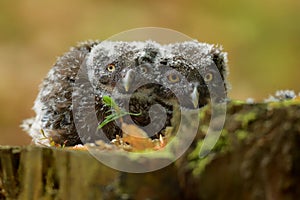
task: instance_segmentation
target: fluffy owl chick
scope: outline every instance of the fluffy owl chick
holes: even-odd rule
[[[25,120],[22,126],[25,131],[27,131],[32,138],[35,144],[49,145],[49,138],[59,144],[72,145],[81,143],[80,137],[76,134],[76,130],[73,119],[72,110],[72,94],[77,74],[86,57],[94,46],[100,42],[94,42],[93,41],[81,43],[77,47],[72,47],[69,52],[58,58],[56,62],[47,75],[42,84],[38,95],[35,101],[33,109],[36,113],[36,117]]]
[[[169,102],[169,104],[174,104],[174,102],[178,102],[181,107],[190,109],[199,108],[206,104],[211,100],[218,102],[224,101],[226,98],[228,85],[226,81],[227,73],[227,57],[226,53],[222,52],[220,47],[204,43],[200,43],[197,41],[187,41],[187,42],[172,44],[165,46],[166,51],[165,55],[160,63],[156,68],[160,71],[159,82],[163,83],[156,92],[161,101]]]
[[[126,123],[133,123],[143,129],[147,130],[151,130],[149,134],[152,135],[156,132],[158,132],[164,127],[157,122],[162,119],[151,117],[149,112],[152,106],[156,104],[154,90],[156,86],[154,82],[156,75],[153,67],[154,65],[160,57],[160,52],[162,48],[158,43],[150,41],[142,42],[115,42],[107,41],[96,46],[88,57],[86,66],[88,73],[88,77],[95,92],[101,99],[103,95],[109,95],[116,101],[119,107],[128,112],[139,114],[138,116],[124,116],[122,120]],[[117,131],[115,127],[118,127],[116,123],[110,123],[102,128],[102,131],[106,134],[109,139],[113,139],[115,135],[122,135],[122,131]],[[108,112],[103,112],[103,105],[99,104],[98,108],[102,109],[96,109],[99,122],[104,118],[103,114]],[[103,94],[103,90],[108,91],[108,93]],[[151,129],[147,125],[151,123],[152,124]],[[153,109],[150,111],[158,111]],[[154,124],[156,128],[152,128]]]
[[[149,121],[149,117],[146,110],[147,105],[151,104],[151,86],[146,84],[144,87],[141,83],[151,76],[151,66],[146,64],[156,57],[158,50],[158,44],[153,42],[87,42],[78,45],[59,58],[44,80],[33,108],[36,113],[36,117],[31,119],[25,120],[23,127],[30,135],[33,139],[33,143],[40,144],[49,145],[49,138],[57,144],[62,144],[69,146],[82,143],[95,141],[97,139],[106,139],[107,142],[112,139],[117,135],[123,134],[118,125],[114,122],[107,124],[102,130],[98,130],[96,125],[90,122],[95,121],[90,113],[96,113],[97,122],[103,121],[110,113],[111,108],[105,105],[101,100],[104,95],[112,96],[122,108],[125,101],[129,102],[129,111],[136,113],[142,112],[142,115],[135,119],[137,125],[143,125]],[[76,109],[74,106],[74,99],[77,99]]]

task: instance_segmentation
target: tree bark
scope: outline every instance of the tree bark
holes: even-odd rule
[[[238,199],[294,200],[300,198],[300,104],[296,101],[262,104],[248,104],[240,102],[232,102],[227,104],[227,114],[224,128],[218,141],[212,151],[204,158],[199,157],[199,148],[205,134],[205,127],[209,123],[211,112],[208,105],[200,111],[201,123],[198,133],[192,144],[183,156],[168,166],[156,171],[142,174],[120,172],[103,164],[90,155],[88,151],[80,150],[72,150],[65,148],[48,148],[32,146],[20,147],[0,146],[0,199],[204,199]]]

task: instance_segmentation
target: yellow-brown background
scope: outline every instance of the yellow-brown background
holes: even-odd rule
[[[154,26],[174,29],[204,42],[222,44],[229,55],[230,75],[229,79],[232,85],[230,98],[243,99],[250,97],[260,100],[279,89],[293,89],[300,92],[299,76],[300,58],[300,44],[299,40],[300,32],[300,0],[263,0],[239,1],[231,0],[201,1],[158,0],[146,1],[127,1],[117,0],[107,1],[85,0],[64,0],[60,1],[46,0],[18,0],[14,1],[0,0],[0,7],[0,113],[0,145],[6,144],[13,145],[27,144],[31,141],[28,136],[20,130],[19,125],[22,119],[32,116],[31,108],[38,91],[38,85],[58,56],[67,51],[69,47],[79,41],[90,39],[104,39],[119,32],[137,27]]]

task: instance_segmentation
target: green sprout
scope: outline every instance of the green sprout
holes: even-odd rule
[[[98,129],[100,129],[106,125],[107,124],[120,118],[121,118],[126,115],[138,116],[142,114],[141,112],[139,113],[133,113],[127,112],[119,108],[117,104],[115,102],[111,97],[105,95],[102,99],[104,104],[112,108],[112,113],[110,115],[106,116],[104,120],[99,124]],[[106,112],[110,112],[110,109],[109,111]]]

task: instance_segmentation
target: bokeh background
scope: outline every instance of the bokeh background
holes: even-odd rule
[[[208,1],[194,0],[154,0],[150,1],[136,0],[112,0],[108,1],[84,0],[64,0],[60,1],[46,0],[22,0],[12,1],[0,0],[0,132],[0,145],[25,145],[30,143],[30,138],[18,127],[22,119],[35,115],[31,110],[34,100],[38,92],[38,86],[59,55],[66,51],[79,41],[90,39],[98,39],[103,40],[114,34],[133,28],[152,26],[174,29],[200,41],[224,45],[224,50],[228,52],[230,72],[229,79],[233,88],[228,95],[232,98],[244,100],[250,97],[260,101],[279,89],[293,89],[298,93],[300,89],[299,79],[300,73],[300,0],[255,0],[247,1],[225,0]]]

